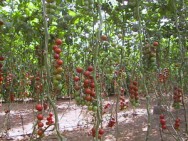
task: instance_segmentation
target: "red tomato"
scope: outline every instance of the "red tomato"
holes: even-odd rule
[[[59,65],[62,65],[63,64],[63,60],[59,59],[55,62]]]
[[[93,71],[93,66],[90,66],[86,69],[91,72]]]
[[[41,104],[37,104],[35,108],[37,109],[35,110],[42,111],[43,107]]]
[[[38,114],[37,117],[38,120],[43,120],[43,115],[42,114]]]
[[[57,45],[61,45],[62,44],[62,40],[58,38],[55,40],[55,44]]]
[[[104,130],[103,129],[99,129],[99,134],[102,135],[104,134]]]
[[[38,127],[43,127],[44,125],[40,120],[38,123]]]
[[[90,75],[90,71],[85,71],[84,74],[84,76],[89,77]]]
[[[77,73],[82,73],[83,71],[84,70],[80,67],[77,67],[76,69]]]
[[[54,51],[55,53],[60,54],[62,50],[60,48],[56,48]]]
[[[0,56],[0,61],[3,61],[4,59],[4,57],[2,56]]]
[[[75,82],[79,81],[81,79],[77,76],[75,76],[74,79]]]
[[[161,125],[165,125],[166,124],[166,120],[164,119],[160,119],[160,121]]]
[[[42,136],[44,132],[42,129],[39,129],[37,133],[39,136]]]
[[[153,46],[158,46],[159,44],[156,40],[154,43],[153,41]]]
[[[59,59],[60,57],[60,55],[56,53],[54,55],[54,59]]]
[[[85,94],[91,94],[92,91],[90,90],[92,89],[86,88],[84,91]]]

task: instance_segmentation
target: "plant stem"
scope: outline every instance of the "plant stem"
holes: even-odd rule
[[[42,0],[43,8],[43,13],[44,23],[45,39],[45,51],[44,55],[45,67],[47,74],[47,80],[46,84],[47,86],[46,90],[47,94],[47,97],[53,109],[54,114],[55,118],[55,128],[58,136],[58,140],[61,141],[66,141],[66,139],[60,134],[59,130],[59,126],[58,115],[55,103],[54,102],[51,97],[50,92],[50,81],[51,83],[50,74],[50,70],[49,66],[48,62],[49,64],[48,51],[48,38],[49,36],[48,31],[48,27],[47,18],[46,11],[45,0]]]
[[[174,1],[173,4],[173,6],[175,10],[175,24],[178,35],[178,41],[180,49],[181,62],[180,77],[180,81],[182,89],[184,88],[184,75],[183,70],[185,59],[184,60],[185,56],[185,50],[182,43],[182,38],[180,34],[180,31],[178,25],[178,17],[176,5],[176,1]],[[184,113],[185,125],[185,131],[187,135],[188,133],[188,128],[187,115],[184,98],[184,94],[182,92],[182,101]]]
[[[140,5],[140,1],[138,0],[136,0],[137,6],[137,12],[138,18],[139,28],[138,33],[140,44],[139,48],[140,52],[140,62],[141,72],[143,75],[143,80],[144,86],[146,93],[146,103],[147,101],[146,106],[148,118],[147,123],[147,131],[145,141],[148,141],[149,139],[150,130],[151,126],[151,121],[150,106],[150,96],[149,96],[147,88],[146,83],[144,72],[142,68],[144,67],[142,67],[143,63],[142,65],[142,59],[141,61],[142,57],[142,50],[143,46],[142,44],[142,40],[141,33],[142,35],[141,30],[141,22],[140,11],[139,7]]]
[[[94,50],[94,80],[96,88],[95,88],[97,99],[97,116],[96,120],[97,119],[96,123],[95,130],[98,131],[99,127],[100,124],[102,120],[101,119],[101,107],[102,105],[101,94],[100,94],[98,86],[100,86],[96,83],[98,83],[96,77],[97,70],[98,60],[98,55],[100,43],[101,32],[102,28],[102,21],[101,6],[100,0],[98,0],[98,11],[100,23],[99,24],[98,32],[97,37],[98,41],[96,46]],[[98,133],[97,131],[96,133],[96,139],[94,140],[98,141]]]

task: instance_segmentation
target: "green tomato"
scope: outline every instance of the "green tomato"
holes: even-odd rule
[[[156,60],[156,58],[154,57],[152,57],[150,58],[151,62],[155,62]]]
[[[91,106],[88,106],[88,110],[91,111],[92,111],[93,106],[89,105]]]
[[[90,106],[91,104],[91,102],[89,101],[84,102],[86,103],[86,106]]]
[[[59,82],[58,80],[54,79],[53,80],[53,84],[54,86],[58,86]]]
[[[81,100],[81,105],[84,106],[85,105],[85,101],[83,100]]]
[[[116,47],[117,44],[115,43],[111,43],[111,44],[112,47]]]
[[[96,107],[98,106],[93,106],[92,109],[95,113],[96,112],[98,108]]]
[[[64,85],[60,84],[56,87],[57,90],[61,90],[63,86]]]
[[[77,102],[80,102],[81,100],[79,96],[76,96],[75,99]]]

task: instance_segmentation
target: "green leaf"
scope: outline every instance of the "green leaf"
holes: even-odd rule
[[[76,16],[76,12],[70,10],[69,9],[68,14],[73,17]]]

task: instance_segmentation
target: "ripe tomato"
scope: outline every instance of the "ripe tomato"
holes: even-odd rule
[[[86,101],[92,101],[92,97],[89,95],[88,94],[85,98]]]
[[[39,136],[42,136],[44,132],[42,129],[39,129],[37,133]]]
[[[166,120],[164,119],[160,119],[160,121],[161,125],[165,125],[166,124]]]
[[[3,61],[4,59],[4,57],[2,56],[0,56],[0,61]]]
[[[35,108],[37,109],[35,110],[42,111],[43,107],[41,104],[37,104]]]
[[[55,40],[55,44],[57,45],[61,45],[62,44],[62,40],[58,38]]]
[[[49,115],[49,117],[52,117],[53,115],[54,114],[50,112]]]
[[[50,115],[48,118],[47,116],[47,121],[52,121],[52,117]]]
[[[101,35],[101,40],[103,41],[107,41],[107,36],[105,35]]]
[[[178,117],[175,121],[176,123],[177,121],[177,123],[181,121]]]
[[[43,120],[43,115],[42,114],[38,114],[37,117],[38,120]]]
[[[87,86],[90,84],[90,80],[89,79],[85,79],[84,81],[84,85],[88,85]]]
[[[59,59],[55,62],[59,65],[62,65],[63,64],[63,60]]]
[[[94,126],[91,130],[93,138],[94,137],[95,137],[96,132]]]
[[[83,71],[84,70],[80,67],[77,67],[76,69],[77,73],[82,73]]]
[[[38,127],[43,127],[44,125],[40,120],[38,123]]]
[[[86,88],[84,91],[85,94],[91,94],[92,91],[90,90],[92,89]]]
[[[166,125],[162,125],[162,129],[167,129],[167,126]]]
[[[52,47],[54,51],[59,47],[57,45],[53,45],[53,47]]]
[[[89,77],[90,75],[90,71],[85,71],[84,74],[84,76]]]
[[[154,43],[153,41],[153,46],[158,46],[159,44],[156,40]]]
[[[93,88],[95,88],[95,83],[93,81],[91,84],[90,82],[90,87]]]
[[[59,59],[60,57],[60,55],[56,53],[54,55],[54,59]]]
[[[93,71],[93,66],[90,66],[86,69],[91,72]]]
[[[60,54],[61,53],[61,49],[59,47],[54,50],[55,53]]]
[[[81,79],[77,76],[75,76],[74,79],[75,82],[79,81]]]
[[[93,97],[96,97],[96,94],[94,90],[89,94]]]
[[[99,134],[102,135],[104,134],[104,130],[103,129],[99,129]]]

